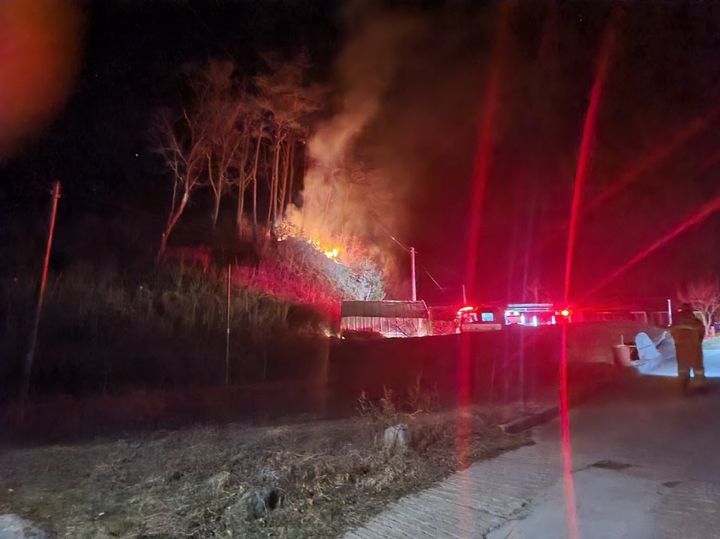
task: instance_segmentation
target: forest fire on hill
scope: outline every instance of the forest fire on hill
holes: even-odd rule
[[[363,245],[350,242],[342,247],[338,243],[321,241],[315,237],[307,237],[289,223],[284,222],[277,232],[277,236],[283,257],[289,265],[303,267],[302,274],[314,274],[322,277],[342,299],[381,299],[385,296],[384,274]]]
[[[349,249],[342,247],[336,242],[326,242],[317,237],[308,237],[296,229],[298,228],[285,221],[277,230],[278,241],[284,241],[291,238],[305,242],[313,247],[317,251],[321,253],[326,257],[334,262],[341,263],[341,254],[347,254]]]
[[[306,240],[317,249],[323,253],[326,257],[334,261],[338,261],[341,250],[339,247],[327,248],[323,246],[320,242],[314,239]]]

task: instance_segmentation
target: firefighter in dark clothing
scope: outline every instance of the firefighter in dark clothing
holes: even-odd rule
[[[689,385],[691,368],[695,378],[698,382],[703,383],[705,376],[703,360],[702,342],[705,335],[705,329],[703,323],[694,315],[692,306],[684,304],[680,309],[679,313],[670,330],[675,344],[676,354],[678,365],[678,375],[684,389]]]

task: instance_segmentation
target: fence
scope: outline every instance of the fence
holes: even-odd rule
[[[560,359],[561,327],[546,326],[537,328],[517,327],[500,332],[448,335],[414,339],[384,339],[369,341],[354,341],[333,339],[309,340],[297,345],[293,354],[269,356],[262,374],[252,383],[178,390],[157,390],[137,391],[118,396],[73,398],[66,396],[48,400],[29,407],[25,426],[18,423],[16,411],[11,405],[0,410],[0,433],[12,434],[28,429],[27,435],[68,437],[135,428],[171,427],[193,422],[256,421],[286,420],[309,414],[315,417],[344,417],[355,414],[357,400],[362,391],[371,399],[380,397],[390,388],[402,404],[406,400],[409,389],[419,383],[423,391],[433,391],[444,408],[455,405],[462,390],[474,403],[554,402],[557,395]],[[619,341],[622,334],[629,341],[637,332],[648,328],[638,323],[587,323],[568,326],[568,352],[571,396],[577,388],[597,382],[612,366],[611,345]]]

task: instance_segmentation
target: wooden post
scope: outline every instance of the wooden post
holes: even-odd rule
[[[30,345],[25,362],[21,390],[21,419],[24,420],[24,412],[25,404],[29,394],[30,383],[40,320],[44,297],[55,225],[58,201],[60,197],[60,181],[55,181],[53,188],[48,234],[38,298],[31,334]]]
[[[232,272],[231,270],[232,266],[229,262],[227,270],[227,313],[226,336],[225,366],[225,385],[229,385],[230,379],[230,364],[229,360],[230,344],[230,338],[231,306],[231,276]]]
[[[416,252],[414,247],[410,247],[411,263],[411,272],[412,294],[412,301],[417,301],[417,296],[416,273],[416,266],[415,262]]]

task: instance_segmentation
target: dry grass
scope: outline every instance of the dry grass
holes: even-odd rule
[[[98,269],[78,264],[49,279],[33,374],[33,393],[37,398],[56,393],[81,395],[117,393],[138,388],[168,388],[199,384],[210,384],[223,379],[222,364],[227,319],[226,288],[223,272],[214,270],[205,274],[192,270],[183,272],[176,268],[153,268],[141,277],[130,278],[111,269]],[[330,333],[332,309],[297,304],[287,298],[274,296],[237,280],[232,292],[231,312],[232,354],[249,371],[257,371],[260,358],[272,348],[268,343],[269,338],[298,336],[323,336]],[[36,285],[30,274],[14,279],[0,278],[0,377],[0,404],[16,396],[27,345]]]
[[[481,459],[529,443],[528,435],[506,435],[494,426],[499,417],[483,409],[470,409],[461,414],[454,412],[405,414],[389,408],[378,416],[264,428],[231,425],[223,427],[198,428],[82,445],[8,449],[0,454],[0,513],[15,512],[64,537],[331,537],[361,523],[399,497],[428,486],[457,469],[461,461]],[[232,507],[247,493],[261,488],[272,489],[278,496],[276,509],[263,512],[259,518],[235,518]],[[412,435],[410,449],[402,454],[388,454],[381,446],[382,432],[389,421],[401,420],[409,425]],[[457,418],[467,425],[467,454],[463,459],[456,452]]]

